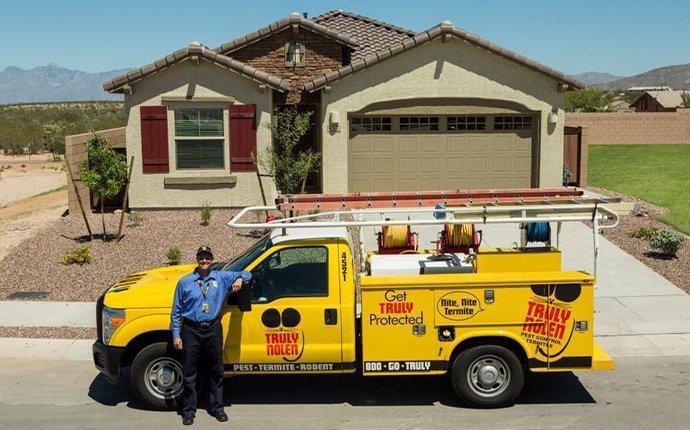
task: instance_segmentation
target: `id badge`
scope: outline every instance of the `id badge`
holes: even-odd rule
[[[203,301],[201,305],[201,312],[204,313],[208,313],[210,310],[210,305],[207,301]]]

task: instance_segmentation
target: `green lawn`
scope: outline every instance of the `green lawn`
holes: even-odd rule
[[[588,173],[590,185],[620,192],[669,209],[669,211],[661,220],[673,226],[686,234],[690,234],[690,144],[660,144],[656,145],[589,145],[589,162]]]

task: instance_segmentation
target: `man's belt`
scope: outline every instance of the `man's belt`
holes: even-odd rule
[[[198,328],[204,328],[202,329],[208,328],[215,324],[215,323],[219,321],[220,317],[217,317],[213,319],[213,320],[201,322],[197,322],[186,318],[183,319],[183,323],[191,327]]]

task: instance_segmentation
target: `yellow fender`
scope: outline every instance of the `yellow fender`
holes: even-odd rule
[[[160,313],[145,315],[131,320],[127,319],[123,325],[116,330],[111,339],[109,345],[112,346],[125,347],[136,337],[148,332],[171,329],[170,314],[170,310],[161,310]]]

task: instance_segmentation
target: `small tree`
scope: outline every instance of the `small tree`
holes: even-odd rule
[[[586,88],[578,91],[566,93],[566,112],[595,112],[608,110],[607,108],[603,92],[594,88]]]
[[[295,148],[300,140],[309,131],[312,112],[302,113],[293,108],[276,109],[274,122],[268,126],[272,132],[273,144],[261,159],[261,163],[274,177],[278,190],[283,193],[298,193],[301,184],[309,173],[317,170],[319,163],[319,154],[314,152],[310,149],[306,151],[300,151]]]
[[[94,133],[90,139],[86,142],[88,158],[79,163],[79,172],[82,180],[92,193],[98,197],[100,201],[100,211],[102,219],[103,235],[103,241],[107,240],[104,213],[104,199],[116,196],[120,190],[126,179],[127,171],[127,166],[124,155],[118,153],[111,148],[106,139]]]

